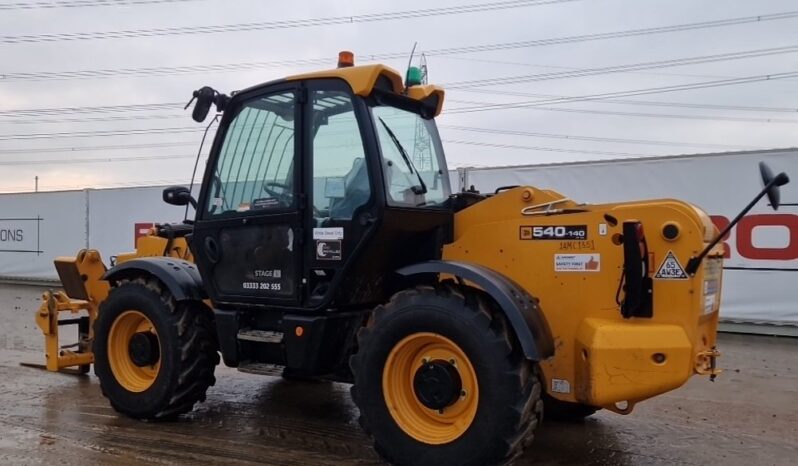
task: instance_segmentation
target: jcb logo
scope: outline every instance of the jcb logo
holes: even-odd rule
[[[734,229],[735,233],[735,244],[737,253],[744,258],[754,260],[793,260],[798,259],[798,215],[790,214],[758,214],[744,217]],[[761,227],[786,229],[788,233],[788,241],[785,246],[777,247],[764,247],[754,244],[754,230]],[[730,220],[723,216],[710,216],[713,223],[721,230],[730,224]],[[728,234],[722,239],[725,251],[724,258],[731,257],[730,245],[725,241],[729,238]]]

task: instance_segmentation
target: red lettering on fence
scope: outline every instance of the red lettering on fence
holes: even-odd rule
[[[140,237],[148,235],[151,228],[155,226],[155,224],[151,222],[149,223],[134,223],[134,245],[137,245],[137,241]]]
[[[756,260],[791,260],[798,259],[798,216],[787,214],[774,214],[770,215],[753,215],[744,217],[736,227],[736,244],[738,253],[743,257]],[[761,248],[754,245],[752,239],[754,228],[763,226],[777,226],[789,228],[789,242],[785,248]]]
[[[729,225],[730,221],[726,217],[722,216],[710,216],[711,221],[712,221],[719,231],[721,231]],[[727,233],[722,239],[722,243],[724,248],[724,258],[731,258],[731,252],[729,244],[725,241],[729,238],[730,234],[731,233]]]
[[[737,254],[746,259],[759,260],[793,260],[798,259],[798,215],[790,214],[757,214],[744,217],[734,228],[736,238],[735,243]],[[753,243],[753,232],[756,227],[775,226],[787,228],[789,232],[789,241],[786,247],[772,248],[757,247]],[[727,227],[730,222],[728,218],[718,215],[709,217],[719,230]],[[730,246],[727,241],[730,234],[723,236],[724,258],[731,258]]]

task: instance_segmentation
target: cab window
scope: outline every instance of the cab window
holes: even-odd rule
[[[441,163],[442,154],[433,120],[424,119],[416,113],[389,106],[377,106],[372,109],[373,118],[379,141],[382,158],[382,167],[388,205],[408,207],[423,207],[439,205],[446,201],[451,193],[448,176],[444,171],[445,164]]]
[[[294,206],[294,171],[295,97],[293,91],[256,97],[244,103],[228,127],[211,182],[211,191],[205,209],[210,218],[236,212],[264,211],[290,208]]]
[[[365,152],[358,123],[350,94],[344,91],[319,90],[311,92],[313,132],[313,198],[314,216],[319,224],[329,220],[343,220],[352,219],[356,209],[366,203],[372,197],[365,157]]]

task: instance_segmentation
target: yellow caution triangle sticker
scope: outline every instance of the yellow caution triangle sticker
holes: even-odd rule
[[[663,262],[660,266],[654,278],[665,280],[684,280],[689,278],[685,271],[672,251],[669,251]]]

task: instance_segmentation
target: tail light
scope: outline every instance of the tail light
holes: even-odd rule
[[[622,316],[626,318],[635,317],[653,317],[652,297],[653,285],[652,279],[649,275],[649,255],[642,223],[635,221],[623,222],[623,240],[624,260],[622,284],[624,296],[620,304]]]

